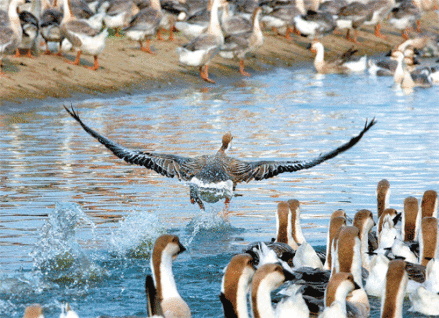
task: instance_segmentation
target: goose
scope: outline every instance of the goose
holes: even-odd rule
[[[148,304],[155,303],[160,311],[162,312],[164,317],[170,317],[191,318],[191,313],[190,308],[180,295],[177,288],[172,270],[172,261],[180,254],[187,249],[180,243],[178,236],[165,234],[159,237],[155,242],[152,254],[151,260],[152,280],[147,278],[146,283],[146,288],[148,292]],[[154,284],[147,285],[149,279]],[[150,297],[154,296],[155,301]]]
[[[401,226],[402,237],[405,242],[411,242],[417,240],[417,232],[418,234],[421,218],[421,213],[419,213],[419,206],[418,201],[415,197],[411,197],[411,196],[404,199],[404,212],[402,215],[402,228]]]
[[[230,6],[227,1],[223,6],[222,10],[221,21],[221,27],[223,31],[225,36],[250,32],[254,29],[253,21],[253,16],[255,12],[259,7],[255,8],[255,10],[252,15],[252,20],[247,19],[245,16],[239,14],[235,15],[231,15],[230,10]],[[259,20],[258,21],[259,24]]]
[[[46,48],[45,55],[50,55],[51,53],[49,47],[48,42],[55,42],[59,43],[59,47],[58,51],[56,55],[61,56],[62,54],[61,48],[64,37],[61,32],[60,26],[63,17],[63,13],[59,10],[57,4],[57,0],[55,0],[53,6],[51,6],[48,0],[42,0],[42,13],[40,21],[40,32],[45,42]]]
[[[368,295],[378,297],[382,297],[382,291],[385,289],[386,275],[390,261],[384,254],[380,253],[374,255],[371,260],[370,265],[369,275],[366,280],[365,285],[365,290]]]
[[[376,225],[373,219],[373,216],[371,211],[364,209],[358,211],[355,215],[353,225],[358,228],[361,245],[361,249],[362,267],[369,271],[370,269],[370,263],[369,248],[368,243],[369,233],[374,226]]]
[[[366,21],[371,21],[373,14],[373,8],[369,7],[369,6],[359,2],[354,1],[350,3],[344,7],[340,9],[336,23],[339,29],[347,29],[346,39],[355,43],[358,43],[357,39],[358,33],[358,28]],[[352,29],[355,32],[354,37],[351,37],[350,32]]]
[[[340,318],[347,318],[346,300],[348,295],[354,291],[361,288],[355,281],[351,273],[344,272],[340,272],[332,275],[330,279],[325,292],[324,301],[325,308],[323,312],[317,317],[322,318],[331,318],[335,317]]]
[[[177,48],[177,52],[179,55],[179,61],[186,65],[199,67],[200,75],[202,79],[210,83],[214,83],[216,82],[208,77],[208,64],[213,57],[219,52],[220,48],[224,43],[224,38],[219,24],[218,13],[219,0],[213,0],[210,19],[210,23],[207,31],[181,47]]]
[[[244,70],[244,61],[245,55],[249,52],[262,46],[263,42],[263,35],[260,26],[259,21],[259,17],[262,9],[259,7],[257,7],[254,12],[252,18],[252,30],[250,31],[234,34],[229,35],[225,37],[223,46],[221,47],[220,56],[227,58],[238,58],[240,64],[239,71],[241,75],[247,76],[251,75]]]
[[[128,26],[132,18],[140,11],[136,5],[132,1],[126,0],[113,0],[110,2],[108,2],[104,17],[105,26],[109,28],[115,29],[115,36],[120,37],[120,32],[119,34],[120,29]]]
[[[285,298],[279,302],[276,308],[273,308],[271,301],[271,292],[280,286],[284,282],[295,277],[295,276],[285,269],[279,264],[265,264],[257,269],[257,270],[253,277],[251,287],[251,296],[253,317],[258,318],[271,318],[286,317],[293,312],[295,317],[300,318],[309,318],[309,310],[301,294],[297,294]]]
[[[364,22],[365,25],[372,25],[376,28],[374,30],[375,32],[375,36],[384,39],[388,38],[380,32],[381,21],[387,17],[395,5],[395,0],[372,0],[367,3],[367,5],[373,8],[373,14],[371,19]]]
[[[397,59],[397,55],[400,50],[393,50],[388,54],[386,58],[378,61],[370,60],[368,62],[368,68],[369,74],[377,76],[394,76],[398,64]],[[415,70],[415,66],[420,64],[415,55],[413,49],[409,48],[402,51],[404,56],[404,62],[407,68],[410,72]]]
[[[361,242],[359,236],[359,231],[357,227],[353,226],[344,226],[341,230],[332,255],[333,259],[333,273],[345,272],[352,273],[353,276],[356,283],[361,287],[363,286],[362,279],[362,271],[361,248]]]
[[[39,22],[37,18],[31,13],[27,11],[21,11],[19,15],[20,20],[22,28],[23,35],[22,36],[22,42],[19,48],[27,49],[27,57],[31,58],[32,56],[31,50],[35,45],[39,32]]]
[[[376,193],[377,199],[377,211],[378,219],[380,219],[385,209],[389,208],[390,187],[390,183],[387,179],[383,179],[378,182]]]
[[[175,26],[178,31],[180,31],[183,36],[189,40],[192,40],[206,32],[209,26],[210,20],[210,12],[213,4],[213,0],[208,0],[208,4],[207,7],[198,7],[198,2],[193,3],[192,1],[188,3],[189,8],[187,18],[183,21],[176,21]],[[191,7],[195,5],[195,9]]]
[[[390,18],[388,21],[393,27],[401,31],[402,37],[407,40],[409,38],[408,33],[409,28],[413,27],[418,19],[419,20],[421,13],[419,7],[415,5],[412,0],[403,0],[399,6],[392,9]]]
[[[346,225],[346,221],[345,213],[343,210],[336,210],[331,216],[327,237],[326,254],[326,260],[323,269],[328,270],[332,270],[332,252],[334,248],[334,244],[337,240],[341,230]]]
[[[285,34],[285,38],[289,40],[290,39],[290,35],[294,30],[295,21],[294,20],[296,16],[300,15],[305,13],[304,8],[296,5],[297,4],[292,4],[279,6],[273,9],[273,11],[263,16],[261,20],[264,24],[266,28],[271,28],[275,33]]]
[[[437,192],[434,190],[427,190],[426,192],[425,190],[421,203],[421,218],[428,217],[437,217],[438,199]]]
[[[0,24],[0,76],[5,76],[5,73],[2,72],[3,57],[5,53],[15,51],[18,53],[18,46],[22,40],[22,29],[19,17],[17,10],[18,6],[26,3],[30,3],[30,0],[12,0],[9,5],[8,14],[9,23]]]
[[[186,4],[186,0],[166,0],[161,3],[163,11],[163,18],[161,19],[160,26],[157,31],[157,40],[163,40],[161,34],[161,30],[169,30],[169,34],[168,41],[174,41],[174,33],[176,21],[180,20],[184,20],[187,14],[188,8]]]
[[[108,34],[107,28],[100,33],[91,27],[85,20],[77,19],[72,14],[70,6],[70,0],[64,0],[64,15],[61,24],[61,29],[62,35],[68,39],[72,43],[73,47],[78,53],[74,62],[67,62],[74,65],[80,65],[80,57],[82,53],[93,55],[94,59],[94,63],[93,67],[85,66],[93,71],[99,69],[98,56],[105,48],[105,40]]]
[[[162,17],[162,13],[160,4],[160,0],[151,0],[151,6],[143,9],[138,12],[132,19],[128,27],[124,29],[127,37],[135,41],[138,41],[140,45],[140,50],[141,50],[147,53],[154,54],[150,48],[150,40],[156,33],[161,21]],[[146,47],[143,46],[143,41],[147,40],[146,41]]]
[[[239,254],[234,256],[233,256],[226,268],[222,279],[220,299],[223,307],[225,318],[249,318],[247,299],[247,296],[253,276],[256,271],[254,264],[254,259],[248,254]]]
[[[401,260],[394,260],[389,262],[388,269],[386,274],[386,278],[385,287],[382,292],[381,309],[381,318],[403,318],[403,303],[408,281],[408,276],[405,270],[405,262]]]
[[[90,135],[95,138],[118,157],[129,163],[138,164],[168,177],[174,177],[190,183],[190,198],[192,203],[198,203],[201,209],[204,209],[197,187],[206,188],[227,189],[226,193],[222,191],[223,196],[218,199],[226,197],[226,204],[228,204],[238,183],[270,178],[282,173],[308,169],[332,158],[354,146],[372,126],[376,123],[375,119],[366,122],[363,130],[348,142],[333,150],[308,161],[270,161],[262,160],[247,162],[227,156],[226,152],[231,147],[232,136],[230,132],[225,134],[222,139],[222,145],[216,154],[200,156],[191,158],[175,155],[139,151],[126,148],[101,135],[84,124],[73,108],[69,109],[65,106],[66,110],[82,127]]]
[[[44,318],[43,309],[41,305],[37,304],[33,304],[31,305],[30,305],[25,308],[25,312],[23,318]]]
[[[316,70],[319,74],[347,74],[351,72],[363,72],[366,68],[367,62],[367,58],[368,57],[364,56],[357,60],[351,57],[358,51],[356,50],[350,49],[343,54],[332,61],[328,61],[328,62],[324,60],[324,45],[320,42],[316,41],[311,44],[307,46],[312,52],[316,54],[314,61],[314,66]]]
[[[409,311],[418,312],[424,315],[431,316],[435,316],[439,315],[439,261],[435,259],[431,259],[428,263],[426,267],[426,278],[424,283],[412,293],[409,296],[411,304]]]
[[[437,218],[433,217],[424,217],[421,221],[421,226],[419,234],[420,248],[419,259],[419,263],[424,266],[426,266],[430,259],[437,258],[438,254],[437,252],[438,248],[438,225]]]
[[[306,14],[298,15],[294,17],[295,28],[300,32],[301,36],[312,37],[314,41],[324,36],[333,32],[337,25],[331,13],[320,10],[318,11],[308,10]]]

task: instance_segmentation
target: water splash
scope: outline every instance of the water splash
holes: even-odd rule
[[[155,241],[158,236],[165,233],[165,229],[159,219],[155,214],[136,211],[133,211],[126,217],[119,221],[117,230],[112,233],[110,241],[111,242],[110,253],[122,258],[126,257],[140,259],[149,258]]]
[[[214,210],[215,211],[204,212],[194,217],[186,226],[186,231],[191,232],[188,238],[183,239],[183,243],[188,246],[199,236],[222,234],[227,233],[235,229],[226,219]]]
[[[56,203],[55,209],[49,214],[49,218],[43,226],[40,231],[38,242],[31,254],[33,258],[35,268],[42,273],[45,278],[53,282],[64,284],[72,285],[88,283],[90,281],[97,281],[101,280],[108,275],[107,271],[97,264],[93,256],[86,253],[80,245],[76,234],[79,224],[86,224],[90,225],[94,234],[95,225],[87,215],[82,210],[79,205],[72,203]]]

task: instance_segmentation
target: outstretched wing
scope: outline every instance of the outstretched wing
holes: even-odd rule
[[[201,168],[204,161],[204,157],[188,158],[174,155],[155,153],[149,153],[136,150],[132,150],[121,146],[96,132],[83,123],[73,108],[69,109],[65,106],[64,107],[66,110],[82,127],[85,131],[96,139],[114,154],[129,163],[140,165],[152,170],[164,176],[172,178],[176,177],[180,180],[189,181]]]
[[[364,129],[357,136],[353,137],[350,141],[331,151],[324,154],[322,154],[315,158],[307,161],[267,161],[245,162],[240,161],[235,164],[231,172],[235,177],[234,183],[243,182],[248,182],[252,180],[261,180],[270,178],[285,172],[293,172],[311,168],[323,162],[333,158],[339,154],[351,148],[358,143],[363,136],[377,121],[373,119],[369,124],[367,120]]]

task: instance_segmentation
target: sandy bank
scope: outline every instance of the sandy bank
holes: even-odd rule
[[[99,57],[101,68],[97,71],[92,71],[83,67],[71,65],[64,62],[66,58],[73,60],[75,56],[74,51],[64,55],[67,58],[41,55],[32,59],[23,57],[17,58],[10,56],[4,60],[4,70],[9,77],[0,78],[0,105],[9,102],[17,103],[50,97],[66,98],[81,94],[89,94],[130,91],[137,88],[150,89],[157,89],[172,85],[202,87],[212,85],[200,80],[197,69],[179,64],[175,48],[187,42],[185,38],[177,36],[174,42],[152,40],[152,48],[157,54],[152,55],[139,51],[138,44],[125,38],[108,37],[106,49]],[[274,66],[289,66],[312,62],[313,54],[306,49],[309,39],[293,36],[291,41],[270,32],[264,32],[264,45],[246,60],[246,70],[252,74],[269,70]],[[371,27],[362,27],[358,39],[360,44],[354,46],[363,54],[373,55],[388,50],[402,41],[401,33],[384,24],[381,31],[389,38],[385,40],[375,37]],[[209,71],[211,78],[219,82],[226,81],[230,76],[239,77],[237,61],[229,60],[216,56],[210,65]],[[337,54],[353,46],[353,42],[346,41],[343,35],[331,35],[323,39],[328,58],[332,54]],[[438,16],[432,12],[423,17],[422,26],[425,31],[438,32]],[[80,62],[92,66],[92,56],[83,56]]]

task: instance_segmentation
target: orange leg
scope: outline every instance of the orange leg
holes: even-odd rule
[[[276,29],[278,28],[272,27],[272,32],[276,33],[274,34],[279,34],[278,30]]]
[[[163,37],[161,35],[161,28],[158,28],[157,33],[157,40],[162,41],[163,39]]]
[[[120,28],[116,27],[115,30],[115,36],[117,37],[121,37],[121,34],[118,32],[120,32]]]
[[[176,27],[172,26],[170,29],[169,36],[168,40],[170,41],[174,41],[174,28]]]
[[[294,26],[293,31],[296,35],[301,36],[301,34],[299,30]]]
[[[200,66],[200,75],[202,79],[210,83],[215,83],[215,81],[214,81],[210,79],[209,80],[208,73],[208,65],[204,65],[204,72],[203,70],[203,66]]]
[[[405,40],[408,40],[409,38],[408,32],[408,28],[406,29],[401,32],[402,36]]]
[[[91,70],[97,70],[99,67],[98,58],[95,54],[94,59],[94,63],[93,67],[85,66],[87,68]]]
[[[31,49],[28,49],[28,51],[26,55],[26,57],[31,58],[33,58],[31,51]]]
[[[73,61],[67,61],[68,64],[77,65],[81,64],[80,63],[80,57],[82,52],[80,51],[78,51],[77,54],[75,61],[71,62]]]
[[[244,70],[244,60],[240,60],[240,66],[239,70],[240,74],[242,74],[244,76],[250,76],[250,74]]]
[[[290,34],[291,33],[294,31],[289,27],[287,27],[286,31],[285,38],[289,40],[291,39]]]
[[[420,24],[421,24],[420,20],[417,20],[416,22],[417,28],[416,30],[419,34],[421,31]]]
[[[19,50],[17,47],[16,52],[14,56],[15,57],[21,57],[21,55]]]
[[[45,42],[46,47],[46,51],[42,54],[47,55],[51,55],[51,50],[50,52],[48,44],[49,43]]]
[[[387,39],[387,37],[380,32],[380,23],[376,23],[378,24],[375,27],[375,36],[376,36],[383,39]]]
[[[147,43],[145,47],[143,47],[142,41],[139,41],[140,45],[140,47],[141,51],[152,54],[156,54],[155,53],[151,51],[150,46],[150,40],[147,40]]]
[[[59,47],[58,52],[54,55],[59,56],[61,57],[62,55],[62,41],[59,42]]]
[[[346,39],[348,40],[355,43],[360,43],[357,40],[358,30],[355,30],[354,33],[354,38],[350,37],[350,29],[347,30]]]

